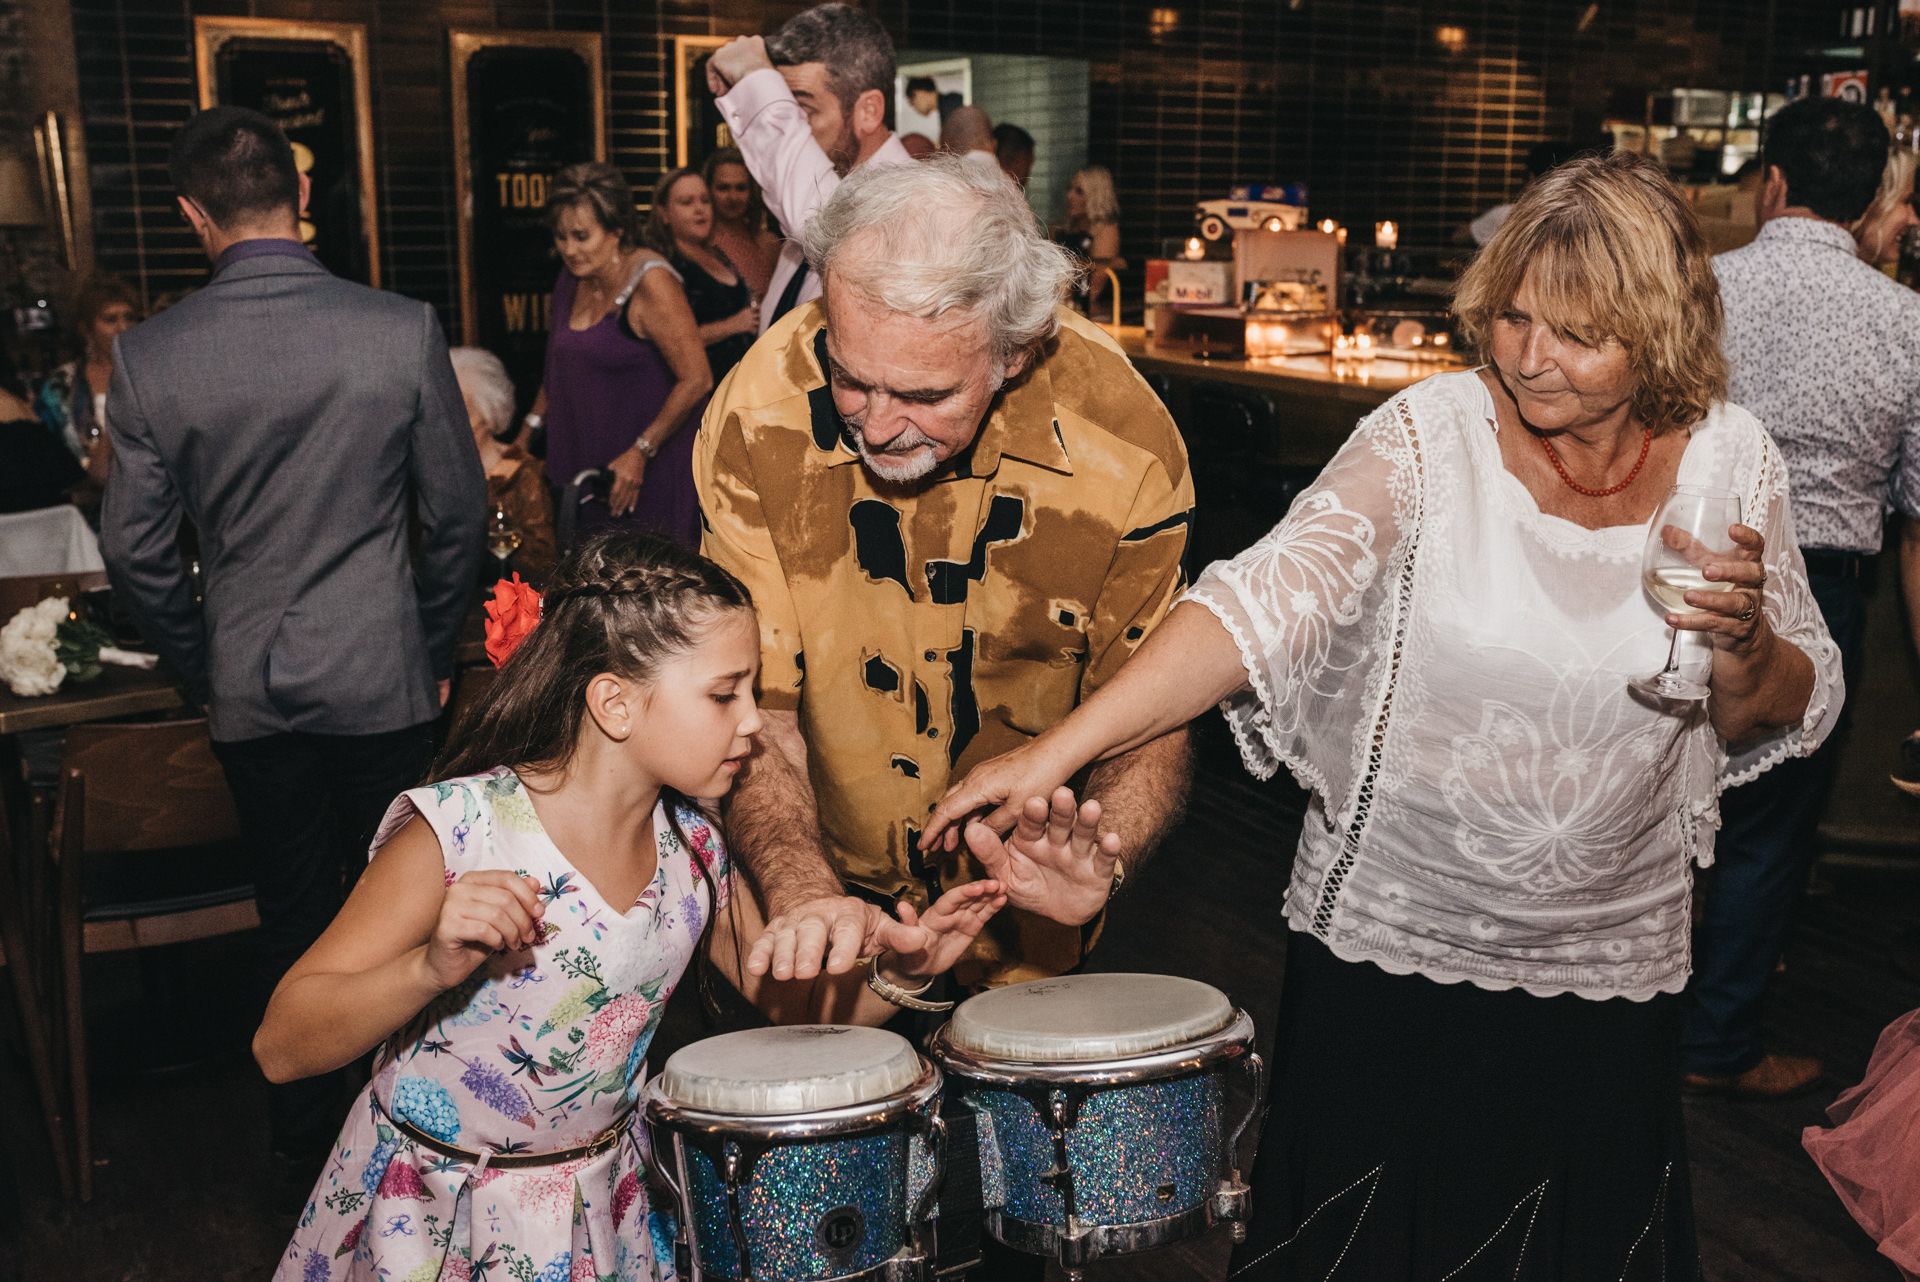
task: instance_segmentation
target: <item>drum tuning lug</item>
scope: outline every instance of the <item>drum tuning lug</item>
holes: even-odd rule
[[[1243,1222],[1235,1221],[1230,1224],[1229,1229],[1230,1240],[1236,1244],[1243,1244],[1247,1238],[1247,1227]]]

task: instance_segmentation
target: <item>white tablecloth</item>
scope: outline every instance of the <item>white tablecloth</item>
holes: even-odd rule
[[[97,538],[77,509],[67,505],[10,514],[0,514],[0,577],[81,573],[105,570]]]

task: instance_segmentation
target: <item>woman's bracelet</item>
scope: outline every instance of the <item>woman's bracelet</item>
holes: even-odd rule
[[[936,977],[930,977],[918,989],[906,990],[882,976],[879,970],[879,957],[866,959],[869,969],[867,985],[874,993],[896,1007],[925,1012],[943,1012],[951,1009],[957,1004],[953,1001],[937,1002],[923,1000],[920,996],[931,988]]]

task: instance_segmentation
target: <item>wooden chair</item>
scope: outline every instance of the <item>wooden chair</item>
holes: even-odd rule
[[[137,724],[74,726],[68,733],[63,753],[59,799],[50,843],[57,868],[57,932],[79,1196],[83,1202],[91,1198],[91,1138],[82,977],[83,955],[190,941],[247,930],[260,924],[250,883],[214,876],[208,848],[238,849],[240,826],[223,771],[213,754],[205,720]]]
[[[13,865],[11,836],[4,824],[0,824],[0,845],[6,846],[6,857],[0,860],[0,870],[7,880],[0,887],[0,966],[8,970],[21,1020],[24,1041],[52,1150],[56,1173],[64,1197],[73,1197],[75,1190],[64,1120],[61,1115],[53,1061],[50,1049],[50,1030],[28,948],[21,912],[22,897],[16,892],[16,871]]]
[[[52,597],[72,598],[83,593],[107,588],[108,580],[104,570],[65,574],[0,577],[0,626],[11,619],[19,610],[36,605],[39,601]]]

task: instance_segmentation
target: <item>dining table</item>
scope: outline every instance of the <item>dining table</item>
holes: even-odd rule
[[[153,713],[165,713],[188,707],[188,697],[177,675],[162,662],[149,669],[106,665],[97,677],[83,682],[67,679],[52,695],[18,696],[0,685],[0,736]],[[454,655],[457,669],[486,662],[483,600],[477,597],[463,624]]]

